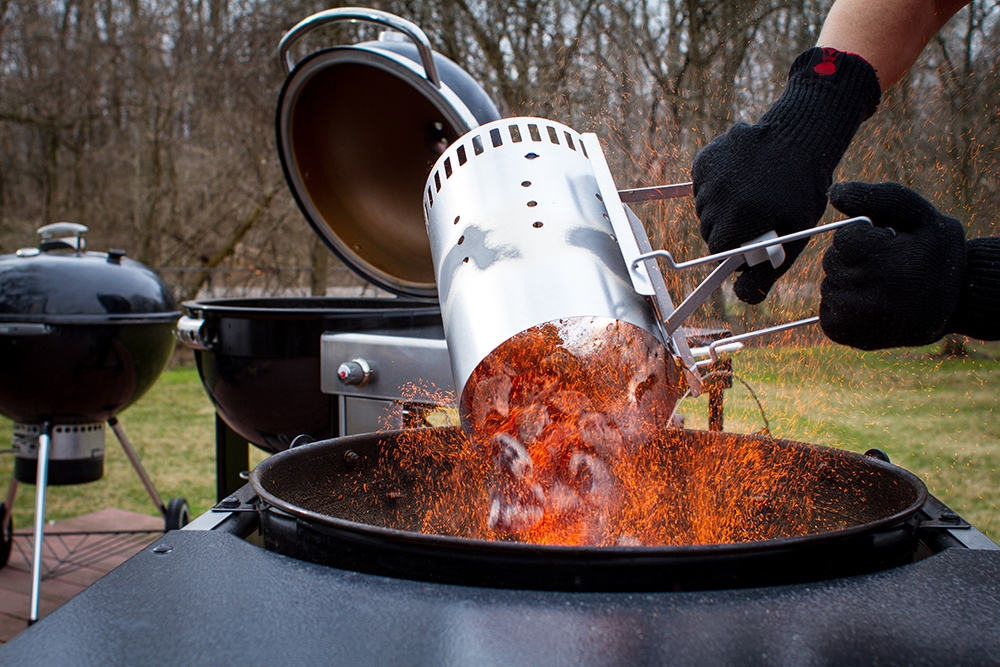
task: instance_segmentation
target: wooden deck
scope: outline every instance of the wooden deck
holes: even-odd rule
[[[112,508],[108,508],[45,527],[43,580],[40,588],[39,614],[43,617],[129,558],[163,533],[163,519]],[[4,643],[26,628],[30,608],[32,533],[30,529],[15,531],[13,548],[8,565],[0,570],[0,644]]]

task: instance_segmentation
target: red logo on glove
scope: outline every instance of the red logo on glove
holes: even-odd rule
[[[822,48],[820,55],[821,61],[813,66],[813,71],[820,76],[829,76],[835,74],[837,70],[837,66],[836,61],[841,54],[838,50],[830,48]]]

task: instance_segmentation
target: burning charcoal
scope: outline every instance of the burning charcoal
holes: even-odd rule
[[[533,467],[531,458],[526,448],[514,438],[506,434],[500,434],[493,440],[500,448],[496,458],[497,467],[500,473],[490,493],[491,503],[488,526],[491,530],[514,535],[528,530],[543,519],[545,498],[542,487],[529,479]]]
[[[598,506],[605,506],[610,503],[615,495],[615,481],[605,463],[597,457],[582,453],[575,453],[571,458],[568,466],[569,478],[577,491],[591,503]]]
[[[583,503],[581,498],[577,491],[565,484],[556,481],[548,491],[545,496],[547,501],[546,509],[558,514],[564,514],[583,510]]]
[[[579,446],[578,431],[571,425],[561,421],[554,421],[545,428],[542,434],[530,448],[534,454],[533,459],[536,465],[535,478],[547,489],[555,480],[565,477],[565,471],[573,452]]]
[[[659,375],[655,374],[650,374],[641,380],[637,377],[635,379],[633,394],[637,403],[641,403],[647,392],[652,392],[660,381]]]
[[[565,417],[575,418],[582,413],[591,409],[591,403],[586,395],[578,391],[565,390],[555,392],[548,401],[549,408]]]
[[[608,411],[608,415],[619,427],[624,440],[630,447],[634,447],[655,437],[668,423],[669,416],[675,401],[675,391],[668,381],[665,374],[657,376],[643,376],[637,373],[627,384],[626,399],[615,405]]]
[[[600,457],[609,458],[621,452],[624,444],[621,433],[615,425],[611,424],[605,415],[597,412],[588,412],[581,416],[578,423],[580,438],[585,444],[590,446]]]
[[[532,459],[526,448],[514,438],[506,434],[498,434],[493,441],[501,447],[496,459],[498,469],[510,477],[516,479],[525,479],[532,471]]]
[[[516,421],[517,421],[518,434],[523,442],[530,444],[536,440],[541,434],[546,426],[551,422],[548,411],[544,405],[537,403],[530,403],[517,411]]]
[[[481,466],[492,471],[485,483],[490,501],[488,525],[492,531],[536,543],[585,544],[613,544],[617,538],[610,526],[624,498],[612,469],[663,430],[676,396],[676,368],[667,365],[668,355],[657,339],[638,327],[606,318],[569,318],[533,327],[507,340],[483,360],[465,387],[462,421],[475,445]]]
[[[506,374],[497,374],[480,380],[476,386],[471,408],[473,423],[477,429],[489,428],[489,421],[502,421],[508,417],[510,410],[510,396],[512,388],[512,381]]]
[[[568,387],[586,385],[590,375],[583,361],[571,352],[560,347],[543,358],[539,364],[539,369],[545,373],[559,378],[562,385]]]
[[[531,410],[536,405],[546,409],[547,417],[552,418],[552,411],[546,407],[551,397],[563,387],[558,377],[547,375],[536,375],[518,378],[518,387],[514,399],[519,409]]]
[[[488,522],[489,529],[500,533],[515,535],[526,532],[538,524],[544,516],[544,511],[541,504],[523,504],[515,502],[506,502],[498,497],[493,497]]]

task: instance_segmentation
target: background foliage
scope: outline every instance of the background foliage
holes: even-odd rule
[[[53,221],[74,220],[90,225],[92,248],[121,247],[148,265],[162,269],[182,297],[194,295],[209,276],[200,269],[228,269],[230,282],[269,276],[272,291],[298,286],[323,294],[337,268],[294,206],[278,165],[273,128],[274,107],[283,78],[275,53],[280,36],[300,19],[327,6],[308,0],[0,0],[0,252],[34,244],[34,228]],[[540,115],[601,135],[621,188],[687,180],[693,153],[736,120],[754,120],[779,93],[792,58],[813,43],[831,0],[514,0],[373,0],[370,4],[413,20],[427,32],[435,48],[465,67],[484,86],[505,115]],[[839,178],[892,179],[911,185],[967,224],[972,236],[991,234],[1000,211],[1000,80],[997,0],[973,0],[930,45],[913,71],[885,97],[880,114],[867,123],[840,170]],[[774,310],[802,311],[815,308],[820,241],[785,282],[771,308],[745,315],[731,297],[716,300],[714,314],[741,328],[741,317],[770,320]],[[656,242],[683,254],[704,252],[689,202],[641,206],[639,211]],[[375,29],[335,27],[313,34],[297,49],[300,56],[318,48],[376,37]],[[671,276],[675,289],[685,290],[696,278]]]

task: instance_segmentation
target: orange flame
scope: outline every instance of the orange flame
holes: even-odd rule
[[[730,434],[706,434],[667,427],[679,384],[675,363],[655,338],[632,324],[601,318],[578,318],[536,326],[508,340],[484,360],[469,379],[459,405],[467,437],[456,429],[414,429],[401,432],[387,453],[390,465],[379,466],[383,479],[374,481],[393,505],[377,520],[391,527],[450,536],[569,546],[631,546],[717,544],[774,539],[852,526],[865,511],[864,488],[841,488],[836,502],[826,498],[828,467],[811,459],[809,449],[772,447],[773,440]]]

